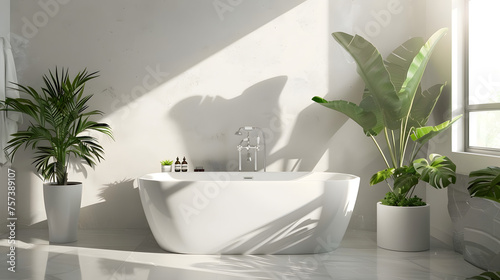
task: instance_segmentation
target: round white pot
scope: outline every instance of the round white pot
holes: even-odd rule
[[[49,230],[49,241],[52,243],[66,243],[73,242],[77,240],[78,223],[81,204],[82,190],[82,184],[75,182],[69,182],[68,185],[64,185],[44,184],[43,187],[44,200]]]
[[[377,208],[377,245],[381,248],[398,251],[422,251],[429,250],[430,246],[430,205],[410,207],[387,206],[378,201]]]
[[[162,165],[161,168],[161,172],[171,172],[172,170],[172,165]]]

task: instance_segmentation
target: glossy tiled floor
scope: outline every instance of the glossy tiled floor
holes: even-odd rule
[[[224,255],[183,255],[166,253],[160,249],[149,231],[145,230],[121,230],[79,231],[79,242],[62,245],[48,245],[46,230],[27,230],[17,232],[16,273],[8,271],[7,257],[8,249],[6,239],[0,239],[0,279],[134,279],[213,280],[248,279],[287,279],[291,280],[310,279],[462,279],[479,274],[481,270],[464,261],[461,255],[433,239],[430,251],[411,253],[395,252],[377,248],[375,232],[348,231],[340,247],[332,253],[316,255],[250,255],[246,256]]]

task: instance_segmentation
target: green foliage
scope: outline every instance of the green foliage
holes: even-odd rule
[[[468,280],[470,279],[475,280],[500,280],[500,272],[483,272],[485,273],[482,273],[478,276],[476,276],[472,277],[466,279]]]
[[[374,134],[375,136],[378,132],[372,129],[376,129],[377,119],[374,113],[364,109],[351,102],[340,100],[336,102],[329,102],[324,99],[320,97],[316,96],[312,100],[328,108],[342,112],[361,126],[361,127],[366,128],[365,134],[369,135]]]
[[[381,171],[379,171],[372,176],[370,180],[370,185],[374,185],[386,180],[393,176],[394,172],[395,172],[395,168],[389,168]]]
[[[461,115],[454,118],[450,121],[446,121],[436,126],[426,126],[416,127],[411,135],[412,140],[417,142],[421,144],[425,144],[427,142],[435,136],[446,130],[461,117]]]
[[[404,166],[397,168],[390,168],[378,172],[373,175],[370,181],[370,185],[374,185],[391,178],[394,180],[391,193],[395,195],[384,198],[384,205],[405,206],[421,206],[421,200],[416,200],[410,197],[413,189],[420,181],[426,182],[437,189],[446,187],[450,184],[455,183],[456,178],[455,174],[456,166],[448,157],[435,154],[429,155],[430,162],[423,158],[415,160],[408,166]]]
[[[430,164],[426,159],[419,159],[414,161],[413,165],[416,171],[420,175],[419,179],[430,184],[433,187],[437,189],[445,188],[451,184],[454,184],[456,181],[456,166],[448,157],[437,154],[431,154],[429,157],[431,160]]]
[[[424,181],[436,188],[445,188],[456,180],[455,165],[449,158],[439,155],[430,157],[431,163],[424,159],[415,159],[417,154],[428,141],[450,127],[460,116],[435,126],[425,126],[446,84],[440,84],[433,86],[426,90],[421,90],[421,80],[434,49],[439,41],[446,33],[448,29],[440,29],[425,42],[420,38],[409,39],[396,49],[384,61],[378,50],[369,42],[359,35],[354,36],[341,32],[332,33],[334,38],[353,58],[357,65],[357,71],[364,82],[366,87],[359,105],[342,100],[329,101],[317,96],[312,100],[325,107],[343,113],[361,126],[365,135],[371,137],[388,168],[374,174],[369,182],[373,185],[391,178],[395,186],[388,184],[391,191],[404,201],[412,200],[413,189],[419,181]],[[377,134],[383,136],[389,150],[384,152],[376,139]],[[395,205],[407,203],[395,201]]]
[[[492,200],[500,203],[500,167],[488,167],[479,170],[473,171],[469,175],[470,178],[474,178],[469,184],[468,190],[471,196],[476,197],[480,197]]]
[[[68,70],[63,69],[60,73],[56,67],[55,73],[49,71],[49,75],[43,75],[44,86],[40,92],[31,87],[17,84],[20,92],[27,94],[30,98],[7,98],[4,103],[5,107],[1,110],[20,112],[30,117],[30,123],[26,129],[13,134],[13,138],[5,149],[12,161],[20,146],[29,147],[35,151],[33,164],[45,180],[55,181],[59,185],[66,185],[68,180],[68,163],[72,157],[92,167],[103,158],[104,152],[97,139],[87,133],[93,131],[106,134],[112,138],[112,131],[108,124],[91,121],[90,117],[104,114],[98,110],[88,111],[88,102],[93,95],[82,96],[86,82],[97,77],[97,72],[89,73],[85,70],[78,73],[72,81],[69,77]]]
[[[173,161],[174,160],[163,160],[162,162],[161,160],[161,165],[172,165]]]
[[[382,204],[390,206],[399,206],[403,207],[414,206],[424,206],[427,204],[426,203],[422,201],[422,199],[416,196],[411,197],[407,197],[405,194],[392,192],[388,192],[382,200],[381,199]]]

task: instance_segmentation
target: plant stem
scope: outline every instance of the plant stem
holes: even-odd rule
[[[394,192],[394,190],[392,186],[391,186],[387,180],[384,181],[387,183],[387,184],[391,192]]]
[[[394,130],[391,130],[392,142],[392,146],[394,147],[394,151],[395,155],[396,163],[395,167],[400,167],[400,162],[397,162],[398,159],[396,155],[398,154],[398,148],[396,140],[394,133]]]
[[[405,132],[403,124],[403,122],[401,122],[399,137],[399,141],[400,141],[399,145],[401,153],[400,154],[400,162],[402,166],[404,164],[404,160],[405,154],[406,144],[404,141],[404,136]]]
[[[412,161],[414,160],[420,150],[423,148],[424,144],[416,144],[418,143],[415,144],[414,153],[412,157]],[[418,150],[417,148],[418,146]]]
[[[404,138],[404,143],[402,147],[403,149],[401,156],[401,160],[403,161],[406,153],[406,151],[411,134],[409,132],[407,135],[405,131],[402,141]],[[410,162],[407,163],[409,164],[413,161],[411,157],[410,158]]]
[[[406,199],[407,197],[408,199],[412,197],[416,186],[415,184],[414,187],[413,185],[407,193]]]
[[[373,135],[370,135],[371,138],[375,144],[383,158],[385,163],[387,167],[387,168],[391,168],[388,162],[386,157],[383,152],[378,143],[374,137]]]
[[[388,145],[389,151],[394,168],[395,167],[397,167],[397,166],[394,153],[392,146],[392,144],[390,140],[388,135],[387,128],[384,128],[385,135],[386,141]]]

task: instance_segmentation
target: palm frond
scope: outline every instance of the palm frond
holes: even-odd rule
[[[50,71],[42,77],[44,85],[40,92],[31,87],[15,84],[20,92],[27,94],[29,98],[7,98],[1,110],[19,112],[31,117],[32,121],[26,130],[14,134],[6,149],[12,160],[20,147],[32,148],[35,152],[33,163],[39,172],[45,180],[55,180],[60,185],[67,183],[67,171],[69,160],[73,157],[82,160],[91,167],[104,158],[104,150],[99,144],[96,138],[81,135],[88,131],[94,131],[108,135],[112,138],[112,132],[109,125],[89,120],[93,116],[104,114],[98,110],[88,111],[88,103],[93,96],[92,94],[84,96],[85,83],[97,77],[98,72],[89,73],[86,69],[76,74],[75,79],[70,79],[69,70],[64,68],[59,71],[57,67],[54,72]]]

